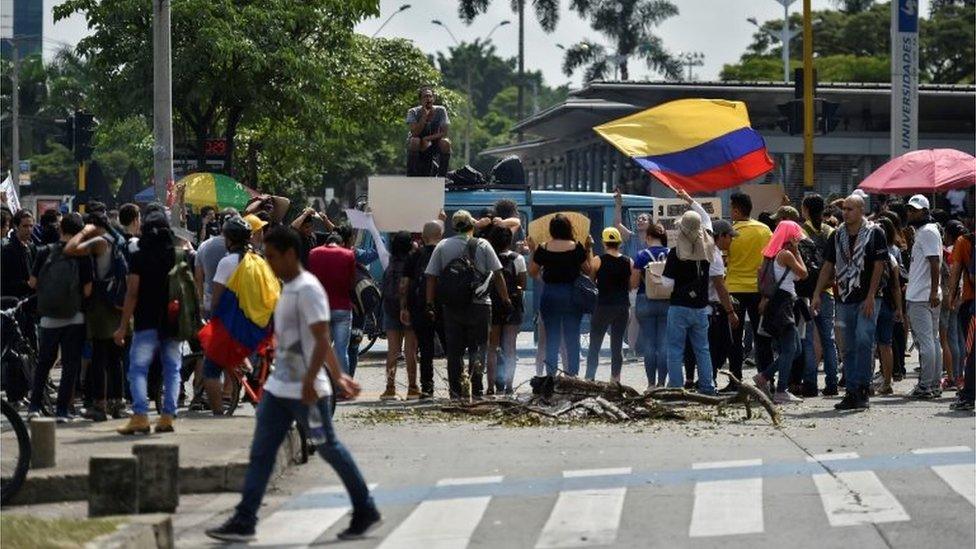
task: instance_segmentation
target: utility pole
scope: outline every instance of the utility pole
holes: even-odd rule
[[[804,123],[803,132],[804,151],[803,180],[805,187],[810,188],[814,187],[814,149],[813,145],[814,129],[814,84],[812,16],[811,0],[803,0],[803,119]]]
[[[518,75],[517,98],[517,120],[521,122],[524,118],[524,54],[524,20],[525,0],[518,0]],[[523,133],[520,129],[517,133],[517,139],[520,143],[523,138]]]
[[[792,31],[789,27],[789,6],[796,0],[776,0],[784,7],[784,20],[780,38],[782,47],[782,55],[784,82],[790,82],[790,43],[792,39],[799,31]],[[804,20],[805,21],[804,28],[806,27],[807,15],[805,11]],[[803,39],[806,40],[806,35]]]
[[[153,133],[154,137],[153,154],[153,183],[156,199],[161,202],[165,202],[168,188],[173,176],[173,166],[172,105],[170,0],[153,0]]]
[[[19,184],[20,173],[19,120],[19,46],[16,38],[9,40],[12,46],[11,51],[12,68],[11,73],[11,82],[12,86],[11,97],[12,104],[11,107],[12,121],[11,134],[12,138],[11,147],[11,162],[10,175],[12,184],[16,189]]]

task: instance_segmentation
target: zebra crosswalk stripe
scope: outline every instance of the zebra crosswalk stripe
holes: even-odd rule
[[[256,539],[251,545],[280,547],[285,546],[301,547],[309,545],[346,515],[350,509],[346,492],[343,486],[330,486],[307,491],[285,502],[280,509],[265,519],[259,522],[256,533]],[[376,484],[370,484],[369,490],[375,489]]]
[[[491,500],[491,496],[478,496],[427,500],[420,503],[414,510],[380,545],[380,549],[393,549],[421,547],[428,549],[463,549],[467,547]],[[501,483],[503,476],[443,479],[437,483],[438,487],[473,485],[478,484]]]
[[[812,478],[818,491],[830,525],[834,527],[876,523],[906,521],[911,519],[898,500],[887,490],[873,471],[848,471],[850,472],[822,473],[814,474]],[[845,459],[855,459],[859,457],[857,453],[814,455],[814,461],[825,461]]]
[[[561,491],[536,544],[537,549],[572,547],[612,544],[616,539],[627,488],[598,488],[596,489],[570,490]],[[578,478],[583,477],[630,474],[631,468],[624,468],[564,471],[563,478]]]
[[[761,533],[764,529],[763,514],[762,477],[741,479],[705,481],[695,483],[693,509],[689,532],[689,537],[705,537],[740,534]],[[699,463],[693,464],[693,469],[706,469],[736,467],[748,467],[762,465],[762,459]]]
[[[934,473],[940,477],[950,488],[970,502],[970,504],[976,505],[976,464],[971,463],[967,464],[939,465],[930,467]],[[951,447],[913,450],[914,454],[965,452],[971,451],[969,447],[961,446]]]

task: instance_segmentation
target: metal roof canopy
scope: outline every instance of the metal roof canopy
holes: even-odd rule
[[[773,128],[780,116],[777,105],[794,98],[794,85],[781,82],[746,83],[742,82],[599,82],[590,83],[574,93],[565,101],[516,124],[512,131],[522,131],[550,139],[569,138],[603,122],[672,100],[695,97],[740,100],[747,104],[755,128]],[[929,133],[973,135],[976,115],[976,85],[923,85],[919,89],[920,103],[919,107],[920,133]],[[841,103],[839,117],[852,119],[862,131],[887,131],[890,108],[890,85],[878,83],[820,83],[817,89],[818,97]],[[866,119],[877,127],[861,128]]]

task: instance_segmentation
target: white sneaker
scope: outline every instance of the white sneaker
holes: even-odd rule
[[[773,402],[776,404],[785,404],[802,403],[803,399],[798,397],[794,395],[788,391],[779,391],[781,392],[776,392],[773,398]]]

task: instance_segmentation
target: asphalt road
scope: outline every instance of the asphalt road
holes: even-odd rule
[[[952,392],[939,401],[915,402],[898,396],[873,399],[871,410],[847,415],[832,411],[837,398],[814,398],[786,408],[784,426],[775,428],[762,416],[746,422],[737,412],[714,421],[662,422],[637,426],[501,427],[482,422],[370,422],[360,416],[368,402],[340,406],[337,419],[338,432],[359,463],[385,518],[369,539],[342,544],[349,547],[424,548],[502,547],[839,547],[973,547],[976,543],[976,462],[973,415],[948,412]],[[332,470],[320,460],[294,470],[264,502],[256,547],[296,547],[335,543],[335,536],[348,523],[347,501]],[[185,497],[175,521],[178,547],[207,546],[202,530],[227,518],[237,500],[234,494]],[[369,396],[382,390],[382,367],[363,367],[358,374]],[[642,365],[630,362],[624,368],[624,380],[642,388]],[[535,371],[528,357],[521,361],[517,379],[526,379]],[[900,394],[909,392],[914,381],[911,377],[896,386]],[[598,378],[608,375],[604,364]]]

